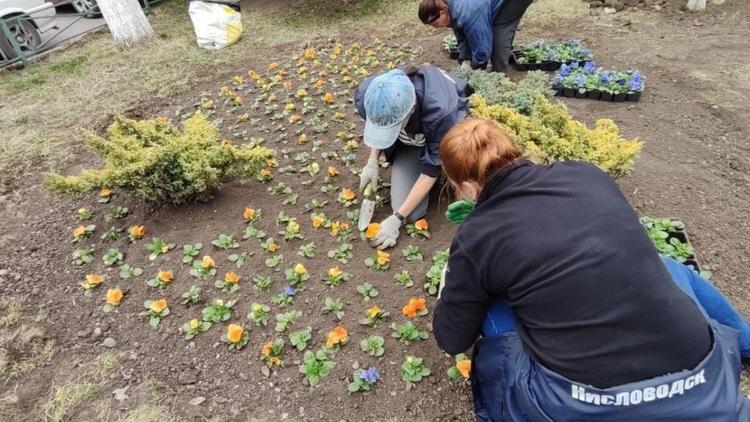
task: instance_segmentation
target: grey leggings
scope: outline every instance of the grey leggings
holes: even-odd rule
[[[412,188],[421,174],[419,157],[423,148],[400,144],[394,152],[391,176],[391,187],[390,191],[391,203],[394,213],[403,204]],[[428,194],[407,218],[411,223],[425,216],[428,210],[429,198]]]

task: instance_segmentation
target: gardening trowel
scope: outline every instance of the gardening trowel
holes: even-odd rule
[[[363,198],[359,214],[358,227],[359,230],[362,231],[366,230],[372,219],[374,213],[375,205],[375,190],[369,182],[365,187],[363,194]]]

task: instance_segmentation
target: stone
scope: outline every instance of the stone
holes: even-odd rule
[[[617,11],[623,10],[625,7],[623,0],[605,0],[604,4],[605,8],[605,14],[606,12],[606,7],[613,8]]]
[[[111,337],[106,337],[108,338],[105,338],[102,344],[106,347],[109,348],[113,348],[117,346],[117,343],[115,339]]]
[[[113,390],[113,394],[115,399],[119,402],[122,402],[129,399],[129,397],[126,393],[126,392],[129,388],[129,386],[126,386],[126,387],[118,389]]]
[[[187,370],[183,370],[178,377],[178,382],[183,385],[193,384],[197,382],[198,381],[197,376],[197,374],[193,371]]]
[[[360,365],[359,361],[357,360],[356,360],[352,363],[351,367],[356,370],[359,369]]]
[[[606,7],[603,9],[605,14],[614,14],[618,11],[615,9],[610,7]]]
[[[263,365],[262,367],[261,365],[261,370],[260,370],[263,376],[267,378],[270,377],[270,370],[267,366]]]
[[[189,404],[193,406],[198,406],[206,401],[206,397],[200,396],[194,398],[189,401]]]
[[[102,331],[100,327],[95,327],[95,328],[92,335],[95,338],[97,338],[101,336],[102,335]]]
[[[9,270],[5,269],[0,269],[0,277],[7,276],[9,274]]]

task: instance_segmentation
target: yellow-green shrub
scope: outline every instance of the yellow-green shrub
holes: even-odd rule
[[[185,121],[182,131],[175,127],[165,118],[141,121],[117,118],[109,128],[107,138],[90,135],[87,143],[104,158],[105,163],[102,169],[84,171],[78,176],[62,176],[58,174],[46,174],[45,184],[53,192],[68,194],[79,194],[104,187],[118,189],[134,197],[150,201],[166,201],[174,203],[181,203],[193,200],[207,200],[217,190],[222,182],[234,178],[244,179],[254,177],[273,155],[271,149],[255,146],[237,146],[221,141],[219,131],[200,112]]]
[[[472,113],[474,117],[494,120],[510,134],[522,149],[533,159],[543,162],[549,162],[567,160],[577,160],[591,162],[613,176],[621,176],[633,168],[635,155],[641,150],[642,143],[636,140],[626,140],[620,137],[618,128],[610,119],[599,119],[592,130],[584,124],[574,119],[569,113],[566,106],[560,102],[552,102],[542,95],[537,95],[530,115],[524,115],[509,107],[501,105],[488,105],[484,98],[476,94],[471,97]]]

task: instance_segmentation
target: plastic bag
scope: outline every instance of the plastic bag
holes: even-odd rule
[[[189,13],[195,32],[198,45],[203,48],[212,49],[219,49],[237,43],[242,35],[243,31],[241,15],[238,9],[229,6],[227,3],[232,4],[228,2],[196,1],[191,1],[189,7]]]

